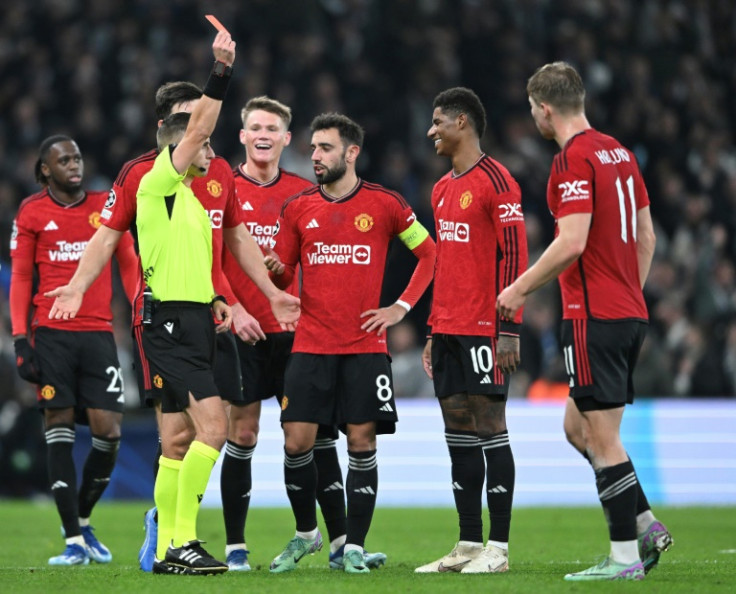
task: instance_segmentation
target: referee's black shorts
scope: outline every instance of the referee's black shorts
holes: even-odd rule
[[[601,410],[620,407],[633,403],[634,398],[633,373],[648,326],[644,321],[634,320],[619,320],[607,321],[582,319],[580,320],[563,320],[561,330],[561,343],[570,385],[570,394],[580,411]]]
[[[181,412],[188,406],[188,395],[190,391],[197,400],[219,395],[219,391],[215,382],[213,370],[215,359],[215,325],[209,304],[177,301],[169,301],[159,303],[152,317],[152,323],[144,328],[143,335],[144,350],[150,365],[151,379],[154,391],[161,394],[162,412]]]

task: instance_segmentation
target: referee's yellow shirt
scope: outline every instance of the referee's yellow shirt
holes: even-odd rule
[[[171,159],[172,146],[168,146],[158,155],[152,168],[141,180],[137,194],[137,216],[136,220],[139,247],[144,278],[153,293],[154,299],[162,301],[184,301],[209,303],[214,295],[212,280],[212,232],[209,216],[190,188],[181,182],[185,176],[176,172]]]

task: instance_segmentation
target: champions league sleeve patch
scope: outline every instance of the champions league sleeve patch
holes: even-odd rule
[[[106,220],[110,218],[111,214],[112,214],[110,209],[112,208],[116,201],[116,195],[115,191],[112,187],[109,192],[101,214],[101,218]]]
[[[116,194],[114,189],[111,189],[109,193],[106,201],[103,207],[108,209],[110,208],[115,204],[116,200]]]

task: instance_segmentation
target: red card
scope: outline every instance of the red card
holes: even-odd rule
[[[227,33],[229,33],[222,23],[213,15],[209,14],[211,15],[205,15],[206,19],[219,31]]]

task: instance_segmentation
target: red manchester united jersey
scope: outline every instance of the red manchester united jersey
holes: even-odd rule
[[[223,242],[222,227],[235,227],[241,222],[240,211],[231,169],[226,160],[217,156],[211,163],[207,176],[193,179],[192,189],[195,195],[200,201],[210,217],[213,231],[212,241],[213,255],[223,253]],[[159,151],[152,150],[126,163],[121,169],[110,192],[101,215],[103,224],[118,231],[126,231],[135,222],[136,212],[136,197],[141,178],[152,168]],[[225,296],[229,303],[236,299],[221,271],[221,259],[213,256],[213,267],[212,280],[216,291]],[[134,308],[134,324],[140,324],[140,297],[142,293],[142,274]]]
[[[295,174],[281,170],[274,179],[266,183],[261,183],[245,174],[241,166],[234,170],[236,188],[241,207],[242,219],[251,234],[262,249],[272,244],[272,240],[281,209],[286,199],[315,184]],[[271,310],[270,303],[240,267],[229,251],[225,249],[223,268],[237,299],[246,309],[253,316],[258,320],[263,331],[267,333],[276,333],[282,331]],[[292,294],[298,294],[298,277],[296,277],[287,291]]]
[[[82,304],[75,318],[70,320],[49,319],[48,315],[54,300],[44,297],[45,292],[67,284],[76,270],[80,258],[89,240],[100,225],[100,215],[108,194],[104,192],[87,192],[84,199],[72,205],[58,202],[47,189],[25,199],[21,204],[15,220],[11,245],[14,273],[14,280],[21,271],[31,273],[34,265],[37,270],[39,281],[38,289],[33,298],[34,312],[31,321],[31,329],[41,326],[71,331],[111,331],[112,312],[110,306],[112,294],[111,267],[109,262],[85,294]],[[25,312],[14,311],[13,316],[13,334],[26,334]],[[132,249],[132,237],[127,232],[122,241],[129,244],[128,249]]]
[[[287,200],[282,210],[274,248],[285,265],[302,267],[301,314],[292,351],[321,354],[387,353],[386,336],[362,330],[360,314],[366,310],[378,308],[388,248],[392,238],[407,229],[417,217],[400,194],[361,180],[354,191],[339,200],[331,200],[317,185]]]
[[[461,175],[454,175],[451,170],[434,185],[431,201],[435,220],[437,256],[432,306],[429,322],[433,332],[446,334],[496,336],[498,327],[495,299],[501,290],[513,282],[527,268],[528,256],[520,187],[506,168],[490,157],[483,155],[474,166]],[[521,311],[518,311],[514,323],[521,323]]]
[[[638,165],[633,154],[613,138],[589,128],[570,139],[553,161],[547,189],[548,206],[556,221],[565,216],[577,213],[592,213],[592,218],[587,243],[582,256],[559,276],[562,295],[564,319],[647,319],[648,315],[640,284],[636,243],[637,211],[649,205],[649,198]]]

